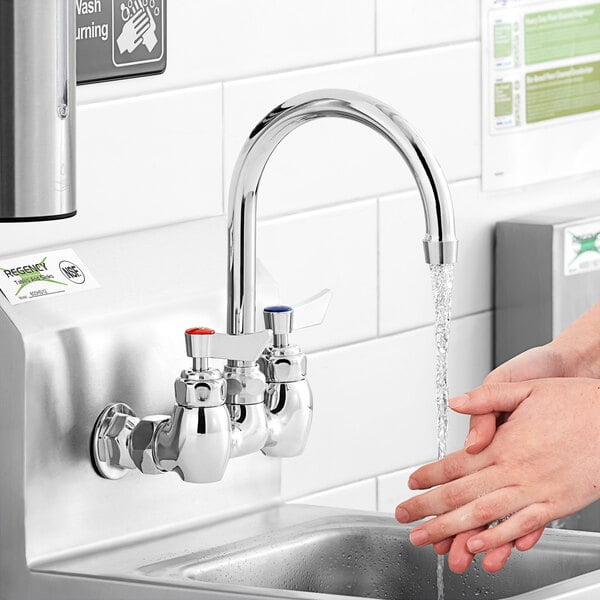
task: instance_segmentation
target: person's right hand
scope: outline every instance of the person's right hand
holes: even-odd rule
[[[507,383],[538,379],[561,377],[579,377],[600,379],[600,339],[596,333],[600,328],[600,301],[550,343],[529,350],[504,363],[489,374],[484,381],[485,384],[496,383]],[[487,414],[472,416],[465,446],[467,453],[476,455],[490,444],[496,432],[497,425],[505,420],[510,414],[494,412]],[[467,549],[466,543],[469,538],[480,530],[462,533],[433,546],[439,554],[449,554],[448,562],[451,570],[461,573],[467,570],[474,557]],[[494,573],[502,568],[511,554],[513,544],[507,544],[486,553],[483,562],[484,569]],[[519,550],[524,551],[534,547],[544,530],[540,529],[517,540],[515,544]]]
[[[561,353],[551,343],[528,350],[499,366],[486,377],[483,384],[504,383],[512,383],[537,379],[581,376],[567,367]],[[508,414],[495,412],[482,415],[471,416],[469,430],[465,443],[465,450],[471,454],[477,454],[489,445],[495,433],[498,422],[505,420]]]
[[[545,378],[576,376],[576,373],[570,373],[562,354],[554,343],[533,348],[506,362],[491,372],[484,380],[484,384],[517,382]],[[509,417],[508,413],[495,412],[471,416],[469,431],[465,444],[466,453],[477,454],[490,444],[495,434],[497,426]],[[449,554],[448,563],[451,570],[458,573],[466,572],[475,557],[467,548],[467,540],[484,529],[479,528],[461,533],[455,537],[435,544],[433,549],[439,554]],[[483,568],[490,572],[497,572],[503,567],[512,552],[513,544],[505,544],[486,553],[483,560]],[[543,532],[543,528],[516,540],[516,545],[520,551],[527,551],[536,544]]]

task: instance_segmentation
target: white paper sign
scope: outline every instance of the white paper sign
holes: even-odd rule
[[[0,289],[9,302],[14,305],[43,298],[75,293],[97,288],[99,285],[82,261],[72,249],[61,250],[20,257],[6,260],[0,258]]]
[[[566,276],[592,271],[600,270],[600,221],[588,223],[569,227],[566,228],[564,236],[564,271]]]
[[[482,176],[484,189],[493,190],[514,187],[591,172],[600,169],[600,50],[600,0],[483,0],[482,21],[482,63],[483,67],[482,112]]]

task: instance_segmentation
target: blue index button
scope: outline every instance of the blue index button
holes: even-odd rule
[[[274,313],[281,313],[290,312],[293,310],[292,307],[283,305],[276,305],[278,306],[273,306],[265,308],[264,310],[265,312]]]

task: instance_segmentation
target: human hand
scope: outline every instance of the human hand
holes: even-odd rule
[[[484,384],[515,382],[537,379],[557,377],[600,377],[600,349],[598,339],[595,333],[600,322],[600,301],[591,309],[550,343],[529,350],[502,364],[486,377]],[[468,434],[465,443],[466,451],[471,454],[481,452],[492,441],[498,425],[508,417],[508,413],[494,412],[471,416]],[[468,550],[465,542],[481,529],[463,533],[455,538],[445,540],[434,546],[435,551],[441,554],[449,554],[448,562],[451,569],[457,572],[467,571],[474,557]],[[489,551],[484,556],[483,565],[486,570],[493,572],[500,570],[509,558],[513,547],[512,543]],[[543,527],[515,541],[515,545],[522,551],[528,550],[536,544],[543,532]]]
[[[593,379],[558,378],[517,383],[484,385],[462,398],[464,405],[455,399],[453,410],[466,414],[484,414],[497,411],[511,414],[498,429],[491,444],[477,455],[462,450],[416,471],[411,478],[412,489],[425,489],[442,484],[439,488],[413,498],[398,506],[396,515],[399,522],[408,522],[432,515],[440,515],[413,530],[411,540],[417,545],[446,543],[452,535],[465,544],[470,554],[501,548],[526,536],[532,536],[548,522],[575,512],[600,497],[600,457],[594,449],[600,441],[600,382]],[[511,518],[490,529],[470,532],[512,513]]]
[[[545,378],[567,376],[563,354],[552,344],[547,344],[527,351],[499,366],[486,377],[483,384],[506,383]],[[465,449],[468,454],[475,454],[487,447],[494,437],[498,425],[508,418],[507,412],[494,411],[484,414],[471,415],[469,433],[466,438]],[[462,573],[468,569],[474,557],[467,547],[467,540],[484,529],[478,528],[460,534],[454,538],[444,540],[434,545],[434,550],[439,554],[448,554],[448,565],[453,572]],[[483,568],[490,572],[499,571],[509,558],[513,547],[513,542],[488,551],[483,560]],[[516,541],[517,548],[522,551],[528,550],[536,544],[543,532],[543,528]]]

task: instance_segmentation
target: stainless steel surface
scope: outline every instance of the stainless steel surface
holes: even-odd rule
[[[596,201],[548,210],[498,223],[496,231],[495,288],[495,363],[500,364],[529,348],[547,343],[559,334],[600,299],[600,271],[593,270],[572,275],[565,275],[565,235],[571,226],[600,222],[600,202]]]
[[[123,403],[116,403],[106,406],[99,415],[93,428],[91,440],[91,449],[93,464],[95,468],[102,477],[115,480],[121,478],[127,473],[127,469],[131,469],[135,467],[129,451],[129,446],[132,432],[139,422],[139,418],[129,406]]]
[[[447,183],[440,167],[427,146],[409,123],[393,109],[374,98],[355,92],[344,90],[319,90],[294,97],[275,108],[255,127],[240,154],[234,170],[229,195],[228,333],[237,334],[254,332],[255,326],[256,209],[258,188],[265,166],[276,147],[286,136],[303,123],[323,117],[342,117],[361,123],[377,131],[397,149],[408,165],[415,178],[422,199],[426,225],[424,244],[426,261],[433,263],[455,263],[457,252],[453,207]]]
[[[51,219],[72,216],[76,211],[75,195],[75,0],[1,0],[0,5],[0,136],[0,221]]]
[[[264,392],[266,384],[264,375],[256,365],[251,363],[246,366],[234,366],[226,365],[224,369],[224,374],[227,384],[227,405],[249,405],[262,404],[264,400]]]
[[[307,443],[312,422],[313,412],[313,399],[311,390],[307,380],[302,380],[285,383],[269,383],[265,395],[265,403],[268,408],[269,437],[262,451],[265,455],[275,457],[292,457],[300,455],[303,451]]]
[[[271,338],[271,333],[266,330],[243,336],[233,336],[219,333],[198,335],[190,334],[188,329],[185,335],[187,356],[193,358],[215,358],[248,361],[256,361]]]
[[[600,533],[600,500],[596,502],[576,513],[569,516],[552,522],[551,527],[559,529],[584,531]]]
[[[233,544],[219,546],[210,551],[175,558],[143,568],[144,573],[151,576],[263,589],[267,588],[308,593],[311,598],[332,594],[365,598],[392,598],[396,600],[433,600],[437,598],[436,575],[436,555],[428,548],[415,548],[408,539],[409,528],[400,526],[390,517],[349,515],[306,522],[296,526],[249,538]],[[515,553],[503,571],[493,576],[482,570],[477,559],[474,567],[461,576],[445,571],[445,600],[482,597],[494,600],[519,597],[533,590],[546,588],[545,598],[553,597],[551,585],[597,570],[600,566],[600,536],[578,536],[571,533],[551,533],[545,535],[534,550],[523,554]]]
[[[229,461],[231,449],[231,426],[228,412],[224,404],[220,406],[207,408],[186,408],[178,405],[174,407],[172,416],[159,430],[155,438],[155,462],[163,471],[175,471],[183,481],[194,483],[205,483],[221,481]]]
[[[269,434],[267,416],[264,403],[258,404],[228,404],[229,412],[232,424],[232,457],[244,456],[250,454],[261,451],[267,442]]]
[[[282,306],[266,308],[263,312],[266,327],[273,330],[273,344],[264,351],[259,361],[259,365],[266,377],[265,403],[267,411],[269,434],[263,453],[273,457],[291,457],[301,455],[307,443],[313,416],[313,398],[310,386],[306,379],[307,365],[306,357],[298,346],[289,344],[289,335],[295,330],[321,324],[325,317],[332,295],[331,291],[327,289],[295,306]]]
[[[258,451],[266,444],[268,433],[264,403],[248,407],[242,405],[239,411],[231,414],[226,406],[226,380],[220,370],[210,368],[208,362],[210,358],[236,357],[240,360],[250,361],[258,358],[272,335],[267,331],[241,336],[222,335],[209,328],[192,328],[185,331],[186,354],[195,361],[192,369],[183,371],[175,383],[175,404],[171,417],[156,415],[139,419],[131,407],[121,403],[110,405],[102,411],[96,422],[92,434],[92,458],[95,468],[101,476],[111,479],[120,479],[128,469],[137,469],[145,474],[158,474],[174,471],[186,482],[207,483],[221,480],[231,456],[239,456]]]
[[[414,548],[408,540],[409,527],[400,525],[391,517],[371,513],[297,504],[291,504],[182,530],[113,547],[37,563],[33,567],[36,572],[87,577],[119,580],[128,586],[148,582],[161,587],[166,595],[174,590],[193,591],[200,598],[266,598],[328,600],[357,597],[385,598],[405,600],[427,600],[436,598],[435,575],[436,558],[430,548]],[[513,554],[505,570],[496,575],[484,574],[479,567],[462,576],[445,573],[447,600],[482,598],[512,600],[590,600],[600,597],[600,535],[562,531],[547,531],[538,545],[530,552]]]
[[[222,479],[230,458],[244,455],[259,451],[265,446],[269,433],[265,406],[262,400],[263,385],[260,389],[260,402],[247,405],[243,403],[226,405],[226,389],[265,380],[258,367],[248,368],[255,376],[242,380],[225,378],[220,370],[210,368],[208,360],[212,358],[233,358],[237,360],[250,361],[257,359],[271,338],[270,331],[236,336],[220,334],[209,328],[192,328],[185,331],[186,354],[193,359],[193,368],[183,371],[175,381],[175,404],[171,417],[160,415],[139,418],[129,406],[121,403],[110,405],[101,412],[92,433],[92,458],[95,468],[101,476],[111,479],[120,479],[128,469],[137,469],[145,474],[176,473],[186,482],[199,483],[212,483]]]

